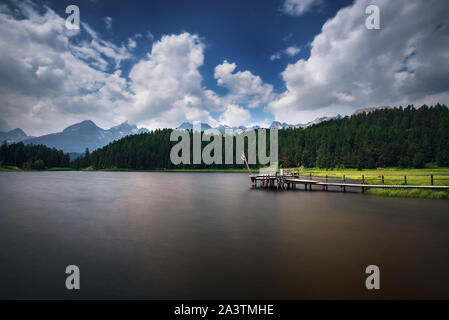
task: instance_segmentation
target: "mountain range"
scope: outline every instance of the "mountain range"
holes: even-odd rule
[[[289,124],[284,122],[282,123],[278,121],[273,121],[270,126],[265,129],[276,129],[299,128],[303,128],[326,121],[344,118],[339,114],[334,117],[324,117],[316,118],[315,120],[308,122],[304,124]],[[226,125],[220,125],[214,128],[209,125],[210,124],[205,123],[201,123],[201,130],[205,130],[213,128],[219,130],[223,135],[225,132],[225,130],[232,130],[235,132],[243,132],[247,130],[252,130],[259,129],[261,126],[248,126],[250,127],[242,126],[233,126],[233,127]],[[193,130],[193,123],[185,122],[176,128],[178,129],[189,130]]]
[[[18,128],[17,128],[7,132],[0,132],[0,142],[6,141],[8,143],[20,142],[21,141],[32,137],[26,135],[26,134],[22,129]]]
[[[277,121],[273,121],[269,128],[272,129],[276,129],[297,128],[305,128],[312,125],[319,124],[319,123],[331,120],[337,120],[343,118],[339,113],[337,116],[333,117],[320,117],[315,119],[315,120],[302,124],[290,124],[284,123],[286,122],[281,123]]]
[[[87,120],[74,124],[66,128],[62,132],[53,133],[36,137],[28,136],[24,131],[19,128],[6,132],[0,132],[0,142],[15,143],[21,141],[26,144],[32,144],[36,145],[41,144],[58,149],[71,154],[72,158],[85,151],[86,148],[92,151],[106,145],[115,140],[117,140],[129,135],[150,132],[145,128],[139,128],[135,125],[131,125],[126,121],[118,125],[106,130],[99,127],[91,120]],[[334,117],[321,117],[304,124],[290,124],[283,122],[273,121],[267,129],[305,128],[312,125],[335,119],[342,119],[341,114]],[[214,128],[224,134],[227,129],[235,130],[233,132],[242,132],[252,129],[259,129],[259,126],[252,126],[248,127],[242,126],[235,126],[233,127],[222,124]],[[371,112],[380,109],[391,108],[384,106],[379,107],[359,109],[354,112],[354,115]],[[193,123],[183,122],[177,129],[193,130]],[[201,129],[206,130],[212,128],[208,123],[201,123]]]
[[[138,129],[136,125],[130,125],[127,121],[122,123],[107,130],[100,128],[92,120],[86,120],[66,128],[61,132],[53,133],[37,137],[27,136],[25,132],[18,128],[5,133],[0,132],[0,141],[6,140],[7,143],[22,142],[26,144],[32,144],[37,145],[41,144],[58,149],[62,150],[66,152],[75,154],[84,152],[87,147],[91,151],[106,145],[113,141],[128,135],[141,133],[150,131],[145,128]]]

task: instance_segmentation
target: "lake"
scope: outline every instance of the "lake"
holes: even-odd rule
[[[0,298],[102,298],[215,299],[266,298],[270,299],[341,298],[449,298],[449,201],[379,197],[355,193],[290,190],[277,192],[251,189],[247,174],[235,173],[82,172],[2,172],[0,176]],[[81,273],[81,290],[71,292],[65,288],[65,267],[73,264],[79,266]],[[365,285],[365,267],[372,264],[380,267],[380,290],[366,290]]]

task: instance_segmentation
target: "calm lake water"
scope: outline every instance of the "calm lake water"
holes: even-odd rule
[[[387,198],[351,193],[294,190],[280,192],[251,189],[247,174],[231,173],[21,172],[15,173],[0,173],[0,298],[275,298],[449,298],[449,201]],[[65,290],[65,267],[72,264],[79,266],[81,273],[81,291]],[[380,266],[380,291],[365,290],[365,267],[371,264]]]

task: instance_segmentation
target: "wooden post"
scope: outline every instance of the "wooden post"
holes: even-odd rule
[[[434,185],[434,182],[433,175],[431,175],[431,185]]]
[[[245,155],[244,152],[243,152],[241,156],[241,159],[244,160],[245,163],[249,174],[251,177],[252,173],[250,169],[249,166],[249,164],[248,163]]]
[[[364,175],[362,175],[362,184],[364,184]],[[363,191],[363,188],[362,189]]]
[[[326,182],[328,182],[328,175],[324,176],[326,177]]]
[[[384,185],[385,184],[384,181],[384,175],[382,175],[382,184]]]
[[[343,177],[343,182],[346,183],[346,178],[344,174]]]
[[[309,176],[309,180],[312,180],[312,173],[310,173]]]
[[[407,184],[407,177],[408,176],[404,175],[404,182],[406,186]]]

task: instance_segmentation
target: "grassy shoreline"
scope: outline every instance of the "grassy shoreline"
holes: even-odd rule
[[[427,199],[449,199],[449,191],[443,190],[433,190],[411,189],[396,189],[392,190],[382,189],[373,189],[375,188],[365,191],[366,194],[370,195],[388,197],[416,198]]]
[[[341,179],[344,177],[348,180],[359,181],[363,178],[366,184],[382,184],[382,175],[384,184],[392,184],[401,185],[406,183],[409,185],[430,185],[431,183],[429,175],[433,175],[433,181],[434,185],[449,185],[449,168],[433,168],[413,169],[385,168],[381,170],[373,169],[358,170],[356,169],[341,169],[325,170],[317,168],[298,168],[294,170],[299,171],[306,175],[310,175],[313,177],[325,178],[324,177]],[[449,199],[449,190],[433,190],[411,189],[390,189],[370,188],[365,193],[369,195],[392,197],[416,198],[435,199]],[[247,173],[247,169],[165,169],[143,170],[124,168],[113,168],[96,170],[92,168],[87,168],[79,171],[118,172],[169,172],[216,173]],[[33,172],[39,170],[24,170],[17,167],[1,167],[0,172]],[[50,168],[42,171],[78,171],[71,168]],[[252,169],[252,173],[258,173],[259,169]],[[404,176],[407,176],[405,183]]]
[[[301,170],[305,175],[311,175],[311,177],[345,179],[359,183],[372,184],[399,185],[415,185],[419,186],[432,185],[449,185],[449,168],[443,168],[429,167],[431,168],[415,169],[408,168],[406,169],[397,168],[369,169],[359,170],[355,169],[331,170],[321,170],[316,168],[312,168]],[[449,199],[449,190],[409,189],[393,189],[369,188],[365,193],[369,195],[392,197],[414,198],[433,199]]]

